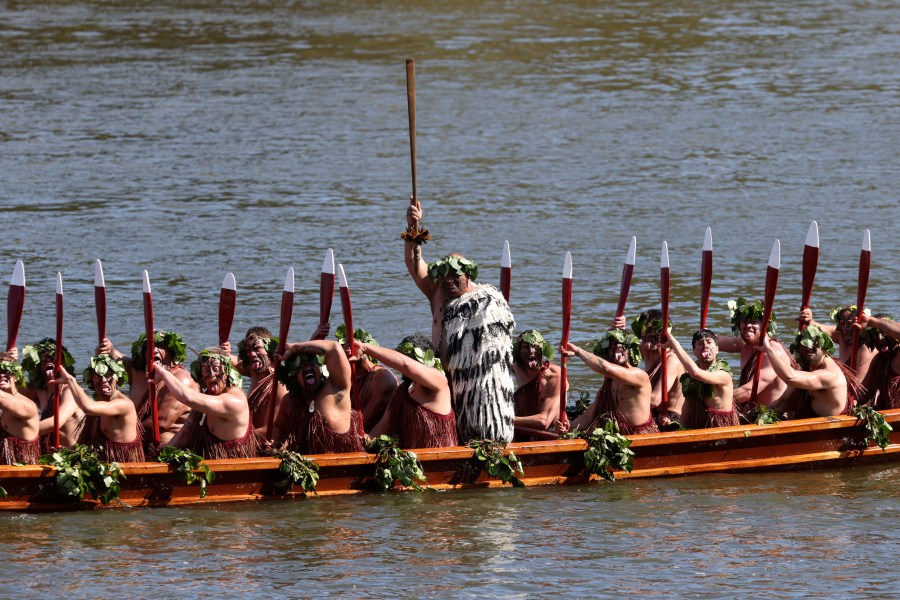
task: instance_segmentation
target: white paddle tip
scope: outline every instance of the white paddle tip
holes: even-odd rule
[[[805,245],[810,247],[819,248],[819,234],[818,225],[816,221],[812,221],[808,230]]]
[[[94,271],[95,287],[105,287],[105,281],[102,266],[100,259],[95,259]]]
[[[660,267],[667,269],[669,268],[669,258],[667,242],[663,240],[662,244],[661,253]]]
[[[10,283],[11,285],[24,287],[25,285],[24,263],[19,259],[15,264],[14,268]]]
[[[289,267],[286,275],[285,280],[283,291],[291,293],[294,293],[294,271],[293,267]]]
[[[708,226],[705,231],[704,238],[703,247],[703,251],[713,251],[712,238],[711,227]]]
[[[151,293],[151,289],[150,284],[148,271],[144,269],[143,274],[143,293],[147,293],[147,294]]]
[[[866,228],[864,235],[861,249],[862,251],[871,252],[871,241],[870,230]]]
[[[221,288],[227,290],[236,291],[236,281],[233,273],[230,272],[224,277]]]
[[[572,265],[572,259],[571,254],[568,250],[565,255],[564,261],[563,274],[563,278],[568,279],[572,279],[572,274],[573,270]]]
[[[349,288],[347,281],[344,270],[342,264],[338,264],[337,267],[338,283],[340,288]]]
[[[59,295],[63,295],[63,292],[62,277],[60,272],[57,272],[56,277],[56,294]]]
[[[507,268],[511,268],[511,259],[510,248],[508,240],[504,241],[504,245],[502,253],[501,262],[501,267]]]
[[[780,269],[780,240],[776,239],[773,245],[768,262],[768,266],[776,269]]]
[[[335,266],[333,249],[329,248],[326,250],[325,257],[323,263],[322,269],[322,273],[333,275],[335,274]]]
[[[631,239],[628,252],[625,263],[632,266],[635,264],[636,254],[636,236],[632,236]]]

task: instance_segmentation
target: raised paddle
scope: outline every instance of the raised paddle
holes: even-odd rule
[[[236,304],[236,282],[233,273],[228,272],[224,278],[220,290],[218,332],[219,345],[221,346],[228,342],[233,323]]]
[[[340,297],[346,335],[346,342],[349,348],[353,351],[354,332],[353,323],[352,307],[349,287],[342,264],[337,264],[337,273]],[[362,410],[358,387],[355,385],[356,363],[350,363],[351,371],[351,381],[355,383],[351,387],[351,407],[359,412],[361,427],[362,425]]]
[[[155,344],[154,321],[151,290],[148,272],[143,270],[143,301],[145,332],[147,343],[145,358],[148,383],[149,400],[151,408],[153,427],[153,441],[157,446],[160,442],[160,432],[159,427],[158,404],[155,384],[152,380],[155,366]]]
[[[511,284],[511,260],[509,242],[505,240],[501,258],[500,290],[507,303],[509,304]]]
[[[616,318],[623,317],[626,303],[630,288],[634,269],[636,253],[636,237],[632,236],[623,269],[618,303],[616,311]]]
[[[292,317],[294,297],[294,271],[291,266],[287,272],[283,289],[281,304],[279,335],[276,353],[279,357],[283,355]],[[269,440],[273,440],[273,432],[278,389],[278,373],[281,360],[276,360],[274,365],[273,384],[268,410],[266,436]]]
[[[564,264],[562,276],[562,338],[561,345],[563,349],[560,360],[561,366],[560,410],[559,419],[561,423],[567,423],[568,421],[566,410],[567,403],[566,376],[566,363],[567,357],[565,349],[566,349],[569,341],[572,297],[572,262],[571,253],[567,251],[564,260]]]
[[[63,291],[61,273],[57,272],[56,283],[56,351],[54,361],[54,378],[58,374],[62,360],[63,313]],[[54,448],[60,448],[60,426],[59,417],[60,391],[58,386],[55,386],[53,395],[54,413]]]
[[[857,320],[863,315],[865,299],[869,278],[871,259],[871,243],[870,230],[866,228],[863,238],[860,255],[858,276],[857,307]],[[859,330],[854,327],[850,365],[851,369],[855,372],[857,367],[857,356],[859,344]]]
[[[660,269],[660,281],[662,324],[662,331],[659,338],[661,342],[666,340],[668,333],[669,311],[670,273],[669,259],[667,241],[662,242]],[[668,412],[667,358],[667,352],[665,348],[660,348],[661,362],[661,401],[659,409],[661,413]]]
[[[98,331],[98,337],[100,344],[106,336],[106,292],[105,281],[101,262],[98,258],[95,262],[94,274],[95,284],[94,294],[95,298],[95,307]]]
[[[10,282],[8,294],[8,333],[6,350],[9,351],[16,346],[17,338],[23,312],[25,295],[26,290],[25,285],[24,264],[20,259],[15,265]]]
[[[320,278],[320,304],[319,327],[323,327],[329,322],[331,309],[333,300],[335,281],[335,267],[333,250],[328,248],[325,255]]]
[[[804,248],[802,268],[801,311],[809,308],[812,290],[817,269],[819,253],[819,235],[817,221],[812,221],[808,230]],[[801,331],[807,328],[807,324],[803,323],[799,327]]]
[[[713,250],[711,228],[707,227],[705,232],[703,246],[701,262],[701,279],[700,290],[701,294],[700,305],[700,329],[706,328],[711,290],[711,286],[713,267]]]
[[[761,331],[760,346],[762,343],[762,338],[766,336],[774,302],[780,267],[780,241],[776,239],[771,250],[767,268],[763,315],[763,319],[761,325]],[[756,404],[760,374],[761,364],[764,357],[760,354],[757,360],[751,391],[750,404]]]

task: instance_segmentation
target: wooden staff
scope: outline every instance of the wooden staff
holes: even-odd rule
[[[775,293],[777,288],[778,277],[780,268],[780,241],[776,239],[771,250],[767,268],[763,317],[761,325],[761,331],[760,346],[762,343],[762,338],[766,336],[774,302]],[[750,401],[751,405],[756,404],[760,374],[762,360],[765,357],[760,352],[756,365],[751,392],[751,396]]]
[[[624,311],[631,284],[634,269],[636,253],[636,237],[632,236],[630,243],[628,253],[623,268],[619,298],[616,313],[616,318],[624,317]]]
[[[667,338],[668,333],[669,313],[670,272],[667,242],[663,240],[661,253],[660,272],[661,308],[662,316],[662,331],[660,335],[660,342],[664,342]],[[667,358],[667,353],[666,348],[660,347],[661,361],[661,403],[659,409],[660,413],[668,412]]]
[[[326,252],[321,272],[320,281],[320,317],[319,324],[320,328],[324,326],[329,322],[331,309],[333,301],[335,278],[335,267],[333,251],[330,247]]]
[[[276,353],[279,358],[284,352],[292,316],[294,296],[294,271],[291,266],[286,273],[281,303],[279,338]],[[269,402],[266,435],[269,440],[273,440],[273,434],[278,388],[280,360],[276,360],[274,365],[273,386]]]
[[[10,282],[8,294],[8,333],[6,350],[10,351],[16,346],[19,329],[23,312],[25,295],[26,290],[25,285],[24,264],[20,259],[15,265]]]
[[[62,361],[63,312],[63,291],[61,274],[58,271],[56,281],[56,351],[54,361],[54,367],[53,371],[54,377],[58,374]],[[60,425],[59,416],[60,394],[59,386],[57,384],[54,388],[53,398],[54,410],[54,448],[60,448]]]
[[[155,335],[152,296],[148,272],[143,270],[143,303],[145,327],[145,333],[147,340],[147,344],[145,356],[146,368],[146,373],[148,381],[148,388],[153,424],[153,439],[155,444],[159,445],[160,439],[157,393],[156,385],[152,380],[155,367]]]
[[[409,57],[406,62],[407,96],[409,124],[410,155],[411,159],[411,177],[412,181],[411,204],[418,207],[417,188],[416,149],[416,116],[415,93],[415,60]]]
[[[801,311],[809,308],[812,291],[817,268],[819,253],[819,235],[817,221],[812,221],[808,230],[804,248],[802,270]],[[806,330],[807,324],[804,323],[800,325],[800,331]]]
[[[219,345],[221,346],[228,342],[233,323],[236,304],[236,282],[233,273],[228,272],[224,278],[220,289],[219,310],[218,333]]]
[[[347,346],[353,351],[354,333],[352,307],[349,287],[342,264],[338,264],[337,269],[338,282],[345,329]],[[359,390],[356,384],[356,364],[351,361],[351,407],[355,410],[357,410],[360,417],[360,427],[363,427],[362,411],[361,400],[359,396]]]
[[[866,228],[863,238],[859,263],[857,301],[857,319],[860,319],[864,311],[865,298],[867,290],[869,278],[871,259],[871,243],[870,230]],[[859,343],[859,329],[854,328],[850,364],[851,369],[855,372],[857,367],[857,358]]]
[[[701,308],[700,317],[700,328],[705,329],[707,325],[707,319],[711,290],[711,284],[713,269],[713,250],[711,228],[707,227],[705,232],[703,246],[701,264],[701,283],[700,287],[701,295],[700,304]]]
[[[569,341],[572,298],[572,262],[571,253],[567,251],[565,256],[562,277],[562,339],[561,343],[562,349],[560,361],[561,366],[560,410],[560,414],[559,418],[560,422],[566,424],[568,421],[566,410],[567,402],[567,391],[566,387],[567,375],[566,363],[567,359],[566,351]]]
[[[101,262],[98,258],[95,262],[94,276],[95,282],[94,297],[95,295],[95,305],[98,333],[98,340],[101,344],[106,335],[106,292],[105,281]]]
[[[501,260],[500,290],[507,303],[509,304],[511,284],[511,260],[509,242],[505,240]]]

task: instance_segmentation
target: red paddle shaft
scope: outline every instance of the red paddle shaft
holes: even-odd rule
[[[99,258],[95,263],[95,286],[94,290],[96,315],[98,331],[98,341],[102,343],[103,339],[106,338],[106,290],[102,267]]]
[[[294,297],[294,277],[293,268],[289,268],[286,278],[281,303],[279,338],[276,353],[279,356],[283,355],[289,331],[292,316]],[[268,439],[273,440],[273,435],[275,413],[278,391],[278,374],[280,366],[280,359],[274,365],[273,385],[268,410],[266,435]]]
[[[54,377],[58,374],[62,361],[63,312],[63,298],[61,276],[58,272],[57,277],[56,310],[56,351],[54,361]],[[60,422],[59,417],[60,391],[58,386],[55,386],[53,398],[54,406],[54,448],[60,448]]]
[[[507,303],[509,303],[511,287],[511,260],[509,242],[505,240],[503,251],[501,258],[500,287],[500,291]]]
[[[669,318],[670,272],[668,256],[667,243],[663,241],[663,247],[661,261],[660,278],[661,300],[662,324],[662,331],[660,335],[660,342],[667,340]],[[668,412],[668,392],[667,369],[667,352],[665,348],[660,348],[661,360],[661,401],[659,409],[661,413]]]
[[[766,276],[764,307],[763,318],[761,325],[760,344],[767,333],[768,325],[770,321],[777,285],[780,267],[780,243],[777,239],[772,250]],[[758,357],[752,385],[750,403],[756,405],[761,366],[764,356],[760,355]]]
[[[146,362],[146,372],[148,380],[149,400],[151,404],[151,409],[153,424],[153,437],[154,443],[158,445],[160,442],[160,435],[158,409],[157,392],[156,386],[152,379],[155,367],[155,350],[154,321],[152,299],[147,272],[145,271],[145,276],[143,297],[143,301],[145,328],[147,343],[145,358]]]
[[[8,292],[8,321],[7,352],[16,346],[18,333],[24,308],[25,288],[24,267],[22,261],[18,261],[15,265]]]
[[[565,257],[562,284],[562,340],[561,345],[563,349],[560,360],[561,366],[560,410],[559,417],[560,422],[567,423],[568,421],[566,410],[567,402],[567,391],[566,387],[567,375],[567,368],[566,363],[567,359],[566,350],[569,340],[571,315],[572,297],[572,266],[571,255],[568,251]]]
[[[810,226],[806,241],[804,248],[802,268],[801,310],[809,309],[810,305],[811,295],[817,268],[819,253],[819,242],[817,221],[813,221]],[[800,325],[801,332],[808,326],[804,323]]]
[[[702,254],[701,265],[701,297],[700,304],[701,308],[700,317],[700,328],[704,330],[707,326],[707,319],[711,290],[711,285],[713,270],[713,255],[711,229],[707,226]]]
[[[633,235],[631,239],[628,254],[623,269],[620,291],[616,314],[617,319],[624,316],[624,311],[631,284],[634,269],[636,250],[636,239]]]
[[[869,279],[871,260],[871,242],[868,228],[865,233],[859,261],[857,301],[857,320],[863,315],[865,300]],[[855,373],[857,366],[857,357],[859,345],[859,330],[854,328],[852,344],[850,367]]]
[[[346,334],[347,344],[352,353],[354,336],[352,306],[349,287],[346,278],[344,270],[342,265],[338,265],[338,278],[340,298]],[[351,407],[359,412],[361,426],[363,421],[362,416],[362,409],[358,386],[355,385],[356,379],[356,364],[350,362],[351,373]]]
[[[319,323],[320,327],[329,322],[331,309],[333,301],[335,282],[335,272],[333,252],[330,248],[326,252],[320,278],[320,316]]]
[[[236,305],[236,287],[234,277],[232,273],[228,273],[224,279],[220,290],[218,332],[219,346],[224,345],[229,339],[233,323]]]

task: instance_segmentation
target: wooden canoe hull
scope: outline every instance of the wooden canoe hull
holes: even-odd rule
[[[757,471],[838,467],[900,460],[900,410],[884,411],[885,420],[895,429],[885,450],[865,443],[866,431],[858,419],[846,416],[798,420],[763,426],[755,425],[631,436],[635,467],[631,473],[616,471],[617,479],[690,475],[696,473]],[[268,458],[206,461],[217,476],[202,500],[197,485],[187,486],[169,465],[157,463],[131,463],[122,465],[127,478],[121,481],[120,501],[110,507],[147,507],[275,498],[304,498],[302,491],[279,493],[272,483],[278,479],[279,459]],[[509,448],[522,462],[525,474],[520,478],[527,486],[587,483],[600,478],[585,474],[583,456],[587,446],[583,440],[561,440],[510,444]],[[47,498],[55,488],[55,468],[44,466],[0,466],[0,483],[9,495],[0,501],[0,510],[33,511],[85,509],[102,506],[98,502],[67,503]],[[473,451],[466,447],[417,450],[430,486],[439,490],[479,487],[499,487],[505,484],[489,476],[473,458]],[[311,455],[319,466],[318,496],[360,493],[374,490],[371,477],[374,470],[375,456],[362,453]]]

